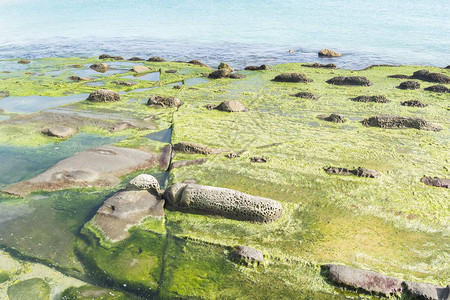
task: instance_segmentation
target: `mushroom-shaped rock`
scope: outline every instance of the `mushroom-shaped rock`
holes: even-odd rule
[[[30,60],[26,59],[21,59],[16,63],[23,64],[29,64],[32,62]]]
[[[181,104],[181,102],[179,98],[173,97],[164,97],[155,95],[151,97],[150,97],[147,103],[147,105],[152,106],[159,106],[164,108],[167,107],[179,107]]]
[[[111,102],[120,101],[121,98],[119,93],[116,92],[111,90],[103,89],[102,89],[95,91],[90,93],[90,94],[86,100],[93,102]]]
[[[64,139],[72,137],[76,132],[76,130],[70,127],[64,126],[58,126],[54,127],[48,128],[42,131],[43,134],[49,136],[56,137],[62,139]]]
[[[414,72],[411,78],[419,79],[425,81],[439,83],[449,84],[450,82],[450,77],[444,74],[440,73],[431,73],[427,70],[423,69],[425,70],[421,70]]]
[[[364,102],[385,103],[389,103],[390,101],[383,95],[374,95],[372,96],[363,95],[353,98],[351,98],[352,101],[357,102]]]
[[[243,112],[248,110],[237,100],[228,100],[223,102],[216,107],[217,110],[228,112]]]
[[[227,69],[223,68],[225,69],[221,69],[211,72],[208,76],[209,78],[216,79],[223,78],[227,78],[231,75],[231,71],[228,69]]]
[[[221,62],[218,67],[217,69],[227,69],[231,71],[232,72],[235,70],[228,64],[224,62]]]
[[[157,56],[153,56],[155,57],[151,57],[146,61],[153,62],[164,62],[166,61],[162,58]]]
[[[77,82],[82,81],[88,81],[92,80],[91,78],[76,76],[75,74],[74,76],[70,76],[69,79]]]
[[[407,117],[391,115],[377,115],[363,120],[362,123],[364,126],[373,127],[378,127],[390,129],[396,129],[413,128],[421,130],[440,131],[442,128],[431,123],[419,117]]]
[[[406,82],[402,82],[397,88],[405,90],[413,90],[420,89],[420,83],[416,81],[404,81]]]
[[[212,69],[211,67],[203,63],[198,60],[192,60],[187,63],[199,66],[204,67],[211,69]]]
[[[305,99],[307,99],[318,100],[320,97],[310,92],[299,92],[295,94],[292,94],[291,96],[300,98]]]
[[[312,82],[312,80],[307,78],[305,74],[299,73],[283,73],[281,74],[276,76],[273,80],[273,81],[282,82],[300,82],[304,83],[308,82]]]
[[[342,54],[333,50],[327,49],[323,49],[319,51],[318,54],[319,57],[338,57],[342,56]]]
[[[151,70],[151,69],[145,66],[139,65],[132,67],[132,71],[136,73],[143,73],[150,72]]]
[[[223,152],[227,152],[230,150],[224,149],[214,149],[201,144],[189,142],[179,142],[173,146],[173,150],[178,152],[196,154],[219,154]]]
[[[348,76],[350,77],[342,76],[338,76],[330,79],[326,81],[327,83],[335,85],[346,85],[353,86],[351,85],[360,86],[371,86],[372,84],[366,77],[362,76]]]
[[[133,188],[141,190],[153,190],[157,192],[158,193],[160,193],[160,186],[159,182],[154,176],[147,174],[141,174],[136,177],[129,182],[128,187],[129,188]]]
[[[248,265],[255,263],[264,263],[265,259],[264,261],[263,253],[260,251],[251,247],[245,246],[235,246],[234,249],[230,255],[232,260],[238,263]]]
[[[443,85],[435,85],[428,87],[423,90],[439,93],[450,93],[450,89]]]
[[[169,204],[176,209],[188,212],[193,212],[211,214],[239,220],[262,222],[269,222],[277,220],[282,215],[282,207],[280,203],[272,199],[254,196],[230,189],[199,185],[195,184],[175,184],[165,191],[164,197]]]
[[[402,106],[419,107],[425,107],[428,105],[424,103],[423,103],[419,100],[407,100],[409,101],[405,101],[401,103]]]
[[[261,70],[265,70],[269,69],[267,65],[263,64],[264,65],[256,66],[247,66],[244,68],[245,70],[254,71]]]
[[[90,68],[98,72],[99,72],[103,73],[107,71],[109,67],[108,64],[104,63],[95,63],[90,66]]]

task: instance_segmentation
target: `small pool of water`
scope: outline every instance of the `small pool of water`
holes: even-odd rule
[[[153,73],[139,74],[131,75],[122,77],[122,78],[131,79],[135,79],[153,81],[159,81],[160,79],[160,73],[158,72],[151,72]]]
[[[85,100],[90,94],[84,93],[80,94],[60,97],[38,96],[12,97],[7,97],[0,100],[0,109],[10,112],[25,113],[34,113],[38,111],[58,106],[81,101]]]
[[[171,141],[171,136],[172,132],[171,128],[169,128],[161,131],[155,132],[145,136],[146,138],[157,141],[165,143],[170,143]]]
[[[88,82],[84,84],[87,86],[95,86],[99,87],[100,86],[104,86],[105,84],[105,82],[101,81],[94,81],[92,82]]]

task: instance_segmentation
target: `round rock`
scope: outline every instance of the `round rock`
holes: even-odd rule
[[[232,72],[235,70],[228,64],[224,62],[221,62],[218,67],[218,69],[227,69],[231,71]]]
[[[90,93],[90,94],[86,100],[93,102],[111,102],[120,101],[121,98],[119,93],[116,92],[111,90],[103,89],[102,89],[95,91]]]
[[[341,57],[342,55],[342,54],[332,50],[328,49],[323,49],[319,51],[318,54],[319,57]]]
[[[228,112],[240,112],[247,111],[243,104],[242,104],[237,100],[229,100],[221,103],[217,108],[217,110]]]
[[[91,65],[90,68],[98,72],[99,72],[103,73],[107,71],[109,67],[108,64],[104,63],[98,63]]]
[[[231,258],[232,256],[233,260],[239,263],[243,263],[247,264],[256,262],[257,263],[264,263],[264,259],[263,254],[262,252],[256,249],[246,246],[235,246],[235,250],[231,253]]]

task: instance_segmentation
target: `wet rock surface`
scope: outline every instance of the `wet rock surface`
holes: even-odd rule
[[[308,99],[317,100],[321,97],[313,93],[309,92],[299,92],[295,94],[292,94],[291,96],[300,98],[304,99]]]
[[[45,135],[55,137],[62,139],[64,139],[72,137],[76,132],[77,131],[73,128],[65,126],[56,126],[54,127],[53,127],[42,130],[42,133]]]
[[[89,81],[93,80],[91,78],[76,76],[75,74],[74,76],[70,76],[69,79],[77,82],[82,81]]]
[[[171,169],[183,167],[193,165],[199,165],[203,164],[208,160],[205,158],[200,158],[202,159],[189,160],[185,160],[177,161],[172,163]]]
[[[165,191],[164,197],[168,204],[174,208],[179,210],[218,215],[229,218],[240,220],[263,222],[271,222],[276,220],[282,215],[282,208],[281,204],[272,199],[254,196],[230,189],[199,185],[195,184],[185,184],[179,183],[173,185]]]
[[[402,106],[417,107],[425,107],[428,105],[423,103],[419,100],[407,100],[409,101],[405,101],[401,103]]]
[[[43,279],[39,278],[32,278],[30,279],[18,282],[8,287],[7,295],[8,293],[8,299],[13,300],[50,300],[50,293],[51,289],[49,284]]]
[[[218,67],[217,69],[227,69],[231,71],[232,72],[235,70],[228,64],[224,62],[221,62]]]
[[[406,82],[402,82],[397,88],[405,90],[415,90],[420,89],[420,83],[416,81],[404,81]]]
[[[136,126],[133,123],[125,121],[124,121],[116,124],[112,127],[110,131],[114,133],[115,132],[119,132],[129,128],[133,128]]]
[[[317,116],[317,118],[323,120],[331,122],[339,123],[343,123],[347,121],[347,120],[344,115],[335,113],[334,113],[330,115],[321,115]]]
[[[268,162],[268,159],[264,157],[252,157],[251,159],[250,157],[250,162],[255,163],[264,163]]]
[[[209,74],[208,77],[214,79],[226,78],[230,77],[231,73],[232,72],[228,69],[221,69],[214,71]]]
[[[266,70],[270,68],[267,65],[263,64],[264,65],[256,66],[247,66],[243,69],[245,70],[254,71],[262,70]]]
[[[192,60],[187,63],[199,66],[204,67],[211,69],[212,69],[211,67],[203,63],[198,60]]]
[[[414,72],[411,78],[419,79],[425,81],[437,83],[441,83],[448,84],[450,83],[450,77],[444,74],[440,73],[432,73],[427,70],[426,71],[425,69]]]
[[[262,252],[258,250],[251,247],[245,246],[235,246],[234,249],[230,255],[232,260],[238,263],[242,264],[247,265],[255,263],[263,263],[265,262],[264,257]]]
[[[99,56],[99,59],[108,59],[119,60],[123,60],[123,57],[121,56],[112,56],[107,54],[103,54]]]
[[[319,57],[341,57],[342,55],[342,54],[333,50],[327,49],[323,49],[319,51],[318,54]]]
[[[326,81],[327,83],[335,85],[356,86],[371,86],[372,84],[366,77],[362,76],[347,76],[349,77],[343,76],[338,76],[330,79]]]
[[[2,192],[23,197],[31,192],[39,190],[53,191],[76,187],[110,187],[120,183],[120,177],[133,171],[141,169],[146,169],[156,165],[158,161],[158,155],[133,149],[123,148],[112,146],[104,146],[77,153],[72,156],[57,163],[46,171],[28,180],[8,185]]]
[[[23,64],[29,64],[32,62],[30,60],[26,59],[21,59],[16,63]]]
[[[374,95],[372,96],[363,95],[353,98],[351,98],[352,101],[357,102],[364,102],[385,103],[389,103],[390,101],[383,95]]]
[[[177,152],[195,154],[193,153],[200,154],[219,154],[223,152],[227,152],[230,150],[224,149],[214,149],[204,145],[196,143],[188,142],[181,142],[174,145],[173,146],[173,150]]]
[[[139,74],[140,73],[146,73],[151,71],[151,69],[145,66],[138,65],[131,68],[132,71]]]
[[[181,104],[181,102],[179,98],[173,97],[165,97],[154,95],[148,99],[147,105],[150,106],[158,106],[163,108],[170,107],[179,107]]]
[[[101,73],[105,73],[108,69],[109,68],[108,64],[104,63],[95,63],[90,66],[90,68],[96,71]]]
[[[3,98],[10,96],[9,95],[9,91],[3,90],[5,91],[0,91],[0,99]]]
[[[273,81],[280,82],[287,82],[304,83],[311,82],[313,81],[305,76],[307,75],[300,73],[283,73],[281,74],[276,76],[273,80]]]
[[[131,57],[131,58],[127,60],[131,61],[145,61],[145,59],[137,57]]]
[[[445,179],[437,177],[436,177],[425,176],[421,178],[421,182],[422,182],[427,185],[436,187],[449,188],[450,188],[450,179]]]
[[[450,89],[443,85],[435,85],[428,87],[423,90],[439,93],[450,93]]]
[[[328,64],[314,63],[312,64],[305,64],[301,65],[304,67],[317,68],[336,69],[337,67],[337,65],[333,63]]]
[[[95,102],[113,102],[120,101],[121,98],[119,93],[111,90],[103,89],[102,89],[95,91],[90,93],[90,94],[86,100],[88,101]]]
[[[337,167],[325,167],[324,169],[327,174],[344,175],[354,175],[359,177],[370,178],[376,178],[380,176],[380,175],[376,170],[366,169],[361,167],[355,168],[357,169],[352,169]]]
[[[392,115],[378,115],[363,120],[362,123],[364,126],[373,127],[377,127],[389,129],[399,129],[412,128],[421,130],[438,131],[442,130],[442,128],[427,121],[419,117],[407,117]]]
[[[151,57],[146,61],[153,62],[164,62],[166,61],[162,58],[157,56],[153,56],[155,57]]]
[[[233,73],[231,74],[230,74],[229,78],[234,79],[242,79],[246,78],[246,76],[242,74],[237,73]]]
[[[134,85],[136,84],[132,82],[122,81],[114,81],[111,83],[123,86],[125,86],[129,87]]]
[[[247,110],[242,103],[241,103],[237,100],[227,100],[218,105],[215,109],[226,112],[243,112],[247,111]]]

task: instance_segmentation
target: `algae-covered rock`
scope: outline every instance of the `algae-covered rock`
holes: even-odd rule
[[[131,58],[127,60],[131,61],[145,61],[145,59],[137,57],[131,57]]]
[[[179,142],[173,146],[173,150],[179,152],[185,153],[189,153],[194,154],[192,153],[203,154],[219,154],[223,152],[227,152],[230,150],[224,149],[214,149],[204,145],[196,143],[188,142]]]
[[[307,99],[318,100],[320,97],[313,93],[309,92],[299,92],[295,94],[292,94],[291,96],[300,98],[305,99]]]
[[[327,49],[323,49],[319,51],[318,54],[319,57],[341,57],[342,55],[342,54],[333,50]]]
[[[164,62],[166,61],[162,58],[157,56],[152,56],[154,57],[150,57],[147,61],[152,62]]]
[[[366,77],[362,76],[338,76],[330,79],[326,81],[327,83],[335,85],[358,86],[371,86],[372,84]]]
[[[122,300],[131,299],[139,299],[123,292],[117,291],[95,286],[91,286],[85,285],[87,286],[75,287],[70,287],[65,290],[61,293],[61,300],[113,300],[118,299]]]
[[[247,265],[255,263],[264,263],[265,261],[262,252],[258,250],[251,247],[245,246],[235,246],[233,251],[231,254],[231,259],[236,262],[241,264],[245,264]]]
[[[211,69],[212,69],[211,67],[203,63],[198,60],[192,60],[187,63],[199,66],[204,67]]]
[[[419,100],[407,100],[409,101],[405,101],[401,103],[402,106],[417,107],[425,107],[429,105],[422,102]]]
[[[109,68],[108,64],[104,63],[95,63],[90,66],[90,68],[96,71],[101,73],[105,73],[108,69]]]
[[[351,98],[352,101],[357,102],[364,102],[385,103],[389,103],[390,101],[383,95],[374,95],[372,96],[363,95],[353,98]]]
[[[332,69],[336,69],[337,67],[337,65],[333,63],[328,64],[314,63],[312,64],[303,64],[302,66],[306,67],[315,68],[321,68]]]
[[[123,86],[125,86],[129,87],[134,85],[137,83],[125,81],[114,81],[111,83]]]
[[[246,78],[246,76],[242,74],[236,73],[234,73],[230,75],[229,78],[232,79],[242,79]]]
[[[139,73],[143,73],[150,72],[151,70],[151,69],[145,66],[139,65],[132,67],[132,71],[139,74]]]
[[[311,82],[313,81],[305,76],[307,75],[300,73],[283,73],[281,74],[276,76],[273,80],[273,81],[282,82],[298,82],[302,83]]]
[[[254,196],[230,189],[199,185],[195,184],[175,184],[166,190],[164,196],[169,205],[177,209],[192,212],[196,212],[217,215],[234,219],[261,222],[271,222],[276,220],[281,217],[282,211],[282,207],[280,203],[272,199]]]
[[[95,102],[111,102],[120,101],[121,98],[119,93],[115,91],[105,89],[101,89],[96,91],[90,93],[90,94],[86,100],[88,101]]]
[[[406,82],[402,82],[397,88],[405,90],[415,90],[420,89],[420,83],[416,81],[404,81]]]
[[[332,113],[332,114],[328,116],[329,115],[320,115],[316,117],[318,118],[327,121],[337,123],[343,123],[347,121],[347,119],[342,114]]]
[[[42,133],[45,135],[55,137],[62,139],[64,139],[72,137],[76,132],[77,131],[73,128],[66,126],[56,126],[54,127],[48,128],[43,130]]]
[[[267,65],[263,64],[264,65],[256,66],[247,66],[243,69],[247,70],[252,71],[264,70],[268,70],[270,68]]]
[[[91,78],[76,76],[75,74],[74,76],[70,76],[69,79],[75,81],[75,82],[84,81],[89,81],[93,80]]]
[[[421,181],[425,184],[430,186],[446,188],[450,188],[450,179],[445,179],[437,177],[425,176],[421,178]]]
[[[242,103],[241,103],[237,100],[228,100],[223,102],[216,107],[217,110],[228,112],[242,112],[247,111],[247,110]]]
[[[217,68],[218,69],[227,69],[231,71],[232,72],[235,70],[228,64],[224,62],[221,62]]]
[[[179,98],[173,97],[164,97],[156,95],[154,95],[149,98],[147,102],[147,105],[152,106],[158,106],[163,108],[168,107],[179,107],[181,104],[181,102]]]
[[[9,95],[9,91],[3,90],[5,91],[0,91],[0,99],[3,98],[10,96]]]
[[[16,63],[23,64],[29,64],[32,62],[30,60],[26,59],[21,59]]]
[[[423,90],[439,93],[450,93],[450,89],[443,85],[435,85],[428,87]]]
[[[208,77],[214,79],[227,78],[231,75],[231,71],[229,69],[223,68],[225,69],[221,69],[211,72],[208,76]]]
[[[431,123],[419,117],[407,117],[391,115],[378,115],[363,120],[362,123],[364,126],[373,127],[378,127],[390,129],[398,129],[413,128],[421,130],[438,131],[442,130],[442,128]]]
[[[425,69],[414,72],[411,78],[419,79],[425,81],[439,83],[449,84],[450,82],[450,77],[444,74],[440,73],[430,73],[428,70]]]
[[[359,177],[372,178],[376,178],[380,176],[380,175],[376,170],[366,169],[361,167],[355,168],[357,169],[352,169],[337,167],[325,167],[324,169],[328,174],[345,175],[354,175]]]
[[[34,278],[22,281],[21,281],[13,285],[8,287],[8,296],[10,300],[50,300],[50,287],[47,282],[40,278]]]
[[[5,282],[9,280],[10,280],[10,274],[8,272],[4,271],[1,271],[0,269],[0,284]]]
[[[99,56],[99,59],[108,59],[119,60],[123,60],[123,57],[121,56],[112,56],[107,54],[103,54]]]

